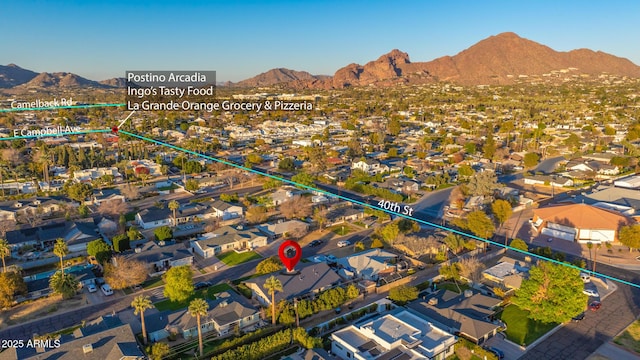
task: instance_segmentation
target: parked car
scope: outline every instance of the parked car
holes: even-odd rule
[[[583,289],[583,293],[591,297],[599,297],[599,295],[597,291],[593,289]]]
[[[505,356],[503,351],[497,348],[493,347],[484,347],[484,349],[494,354],[495,354],[498,359],[504,359]]]
[[[601,306],[601,302],[597,301],[595,301],[589,304],[589,310],[594,311],[595,311],[599,310]]]
[[[582,278],[583,283],[588,283],[592,280],[590,280],[590,275],[586,273],[582,272],[580,274],[581,280]]]
[[[350,246],[352,244],[347,240],[342,240],[337,243],[337,246],[341,248],[344,247]]]
[[[308,245],[310,247],[316,247],[322,244],[323,241],[318,239],[316,240],[311,241]]]
[[[89,293],[92,293],[97,291],[97,288],[95,284],[89,284],[88,286],[87,284],[87,289]]]
[[[573,323],[574,322],[577,322],[583,320],[585,316],[585,312],[583,312],[579,314],[572,318]]]
[[[104,295],[107,296],[113,295],[113,291],[109,284],[106,284],[106,283],[101,286],[101,289]]]
[[[197,290],[203,289],[211,286],[212,285],[210,282],[204,281],[203,282],[199,282],[195,284],[194,285],[194,289]]]

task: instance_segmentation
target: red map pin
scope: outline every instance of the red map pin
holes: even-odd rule
[[[290,240],[285,240],[279,248],[279,256],[282,262],[286,267],[288,272],[291,272],[299,261],[302,254],[302,250],[298,243],[294,241]]]

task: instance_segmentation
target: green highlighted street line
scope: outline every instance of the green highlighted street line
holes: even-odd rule
[[[439,229],[484,242],[536,258],[542,260],[547,261],[581,271],[586,271],[575,265],[544,257],[537,254],[519,249],[470,234],[454,229],[400,213],[389,210],[370,204],[351,199],[342,195],[336,194],[292,181],[284,178],[248,168],[244,166],[186,149],[154,139],[125,131],[119,131],[121,133],[162,146],[227,165],[243,170],[267,177],[286,183],[347,201],[376,210],[382,211],[392,215],[415,221],[422,224]],[[640,288],[640,285],[604,274],[595,272],[590,272],[599,277],[614,281],[638,288]]]
[[[0,113],[8,112],[31,111],[57,110],[58,109],[79,109],[101,107],[114,107],[125,106],[125,103],[112,103],[108,104],[98,104],[76,105],[62,106],[46,107],[24,108],[20,108],[0,109]]]

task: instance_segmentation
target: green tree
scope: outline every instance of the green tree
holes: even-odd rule
[[[251,154],[247,155],[247,159],[246,160],[251,164],[260,164],[263,160],[263,159],[259,154],[253,153],[249,153]]]
[[[180,204],[175,200],[171,200],[168,204],[168,208],[172,211],[173,219],[173,225],[174,227],[177,226],[177,211],[180,207]]]
[[[207,316],[209,308],[209,304],[205,300],[201,298],[196,298],[191,301],[188,308],[189,313],[191,316],[196,318],[197,322],[198,335],[199,345],[199,350],[200,356],[204,356],[203,349],[203,344],[201,322],[201,317]]]
[[[163,294],[173,302],[179,302],[187,300],[194,292],[193,277],[193,273],[188,265],[171,267],[163,276],[166,284]]]
[[[269,178],[265,180],[263,184],[263,189],[266,190],[271,190],[279,188],[282,184],[282,182],[278,180],[270,178]]]
[[[457,234],[451,233],[450,233],[442,240],[447,247],[455,254],[457,254],[463,250],[466,242],[463,237]]]
[[[294,170],[295,170],[295,164],[293,159],[291,158],[284,158],[278,163],[278,167],[281,171],[282,170],[290,172]]]
[[[458,169],[458,173],[461,178],[466,179],[470,178],[471,177],[475,174],[475,172],[472,167],[467,164],[462,164]]]
[[[612,136],[616,134],[616,129],[608,125],[606,125],[604,129],[604,134],[608,136]]]
[[[130,242],[133,241],[143,238],[141,233],[137,228],[132,226],[132,227],[129,228],[126,233],[128,238],[129,238]]]
[[[5,258],[11,254],[11,248],[7,240],[5,239],[0,239],[0,257],[2,258],[3,272],[7,272]]]
[[[254,224],[258,224],[266,221],[269,217],[266,207],[262,206],[252,206],[247,209],[245,214],[245,218],[249,223]]]
[[[68,197],[81,203],[82,203],[92,194],[93,190],[91,185],[84,183],[74,183],[66,187],[66,190]]]
[[[513,210],[511,205],[507,200],[498,199],[492,203],[491,207],[493,214],[499,225],[501,228],[505,222],[511,217]]]
[[[60,258],[60,268],[64,273],[64,268],[63,259],[69,252],[68,247],[63,238],[57,238],[53,248],[53,253]]]
[[[271,296],[272,320],[272,324],[274,325],[276,324],[275,299],[275,293],[279,291],[283,291],[283,286],[280,280],[274,276],[270,276],[272,277],[267,278],[264,284],[265,288]]]
[[[389,244],[393,244],[395,240],[398,236],[400,232],[399,226],[397,222],[392,222],[384,227],[380,232],[381,235],[385,241]]]
[[[370,247],[373,248],[383,248],[384,246],[383,242],[378,238],[377,237],[373,239],[371,244]]]
[[[588,296],[582,293],[584,286],[579,276],[579,270],[561,265],[557,265],[546,261],[541,261],[538,266],[532,267],[529,271],[529,278],[523,281],[520,289],[516,291],[515,297],[511,301],[520,308],[530,312],[529,318],[545,323],[562,323],[568,321],[573,317],[584,311]]]
[[[239,201],[239,197],[237,193],[233,194],[221,194],[220,196],[220,200],[226,202],[237,202]]]
[[[266,274],[274,272],[281,270],[283,266],[280,260],[276,257],[270,257],[263,260],[256,266],[256,274]]]
[[[354,252],[357,251],[361,251],[365,249],[365,245],[363,241],[357,241],[354,245]]]
[[[353,284],[349,284],[346,289],[346,297],[349,299],[353,299],[357,298],[360,294],[360,291],[357,286]]]
[[[400,285],[401,286],[394,287],[389,290],[389,299],[401,305],[403,305],[410,301],[414,300],[418,298],[418,289],[412,286]]]
[[[530,152],[532,153],[526,153],[524,156],[523,163],[524,161],[524,166],[529,169],[534,167],[539,164],[540,156],[536,153]]]
[[[398,149],[394,147],[393,147],[389,149],[387,155],[388,158],[394,158],[398,156]]]
[[[186,162],[184,166],[184,173],[189,174],[195,174],[199,173],[203,171],[203,168],[201,164],[197,161],[192,160],[187,162]]]
[[[154,231],[154,235],[157,241],[163,241],[171,239],[173,236],[173,231],[170,227],[166,226],[161,226],[163,227],[156,228]]]
[[[77,279],[71,274],[67,274],[62,271],[59,271],[52,275],[49,281],[49,284],[54,293],[61,294],[63,299],[69,299],[73,297],[76,293],[78,289],[79,283]]]
[[[156,342],[158,343],[154,343],[151,347],[149,347],[147,352],[150,360],[161,360],[165,359],[171,354],[171,350],[170,346],[166,343],[162,342]]]
[[[112,240],[114,251],[119,253],[130,249],[130,244],[129,237],[125,234],[120,234],[113,237]]]
[[[147,335],[145,322],[144,313],[147,309],[151,309],[154,307],[151,301],[149,296],[143,295],[138,295],[132,300],[131,305],[134,310],[134,315],[140,314],[141,325],[142,327],[143,344],[147,345]]]
[[[496,145],[495,140],[493,134],[493,130],[489,128],[486,138],[486,140],[483,146],[483,154],[484,158],[492,161],[496,153]]]
[[[111,256],[111,249],[105,241],[101,239],[96,240],[92,241],[87,244],[87,251],[88,255],[95,257],[98,262],[102,264],[109,260]]]
[[[619,231],[619,241],[625,246],[629,247],[630,253],[634,249],[640,249],[640,224],[636,224],[634,225],[630,225],[621,227]]]
[[[0,308],[7,308],[13,305],[14,300],[16,295],[21,295],[25,296],[28,292],[26,283],[20,273],[13,271],[6,271],[6,270],[2,273],[0,273]]]
[[[492,195],[495,189],[500,188],[495,173],[491,171],[484,171],[479,173],[472,177],[467,185],[470,194],[474,196],[487,195]]]
[[[185,190],[189,191],[190,192],[195,192],[195,191],[199,190],[200,186],[199,182],[197,180],[193,179],[188,179],[185,184]]]
[[[292,177],[291,180],[296,183],[307,186],[308,187],[313,187],[315,183],[315,179],[312,175],[308,174],[305,172],[300,172]]]
[[[511,241],[510,246],[516,249],[522,250],[528,252],[529,250],[528,246],[524,240],[517,238],[516,238]]]
[[[580,147],[582,142],[581,141],[580,137],[574,133],[571,133],[568,138],[564,140],[565,145],[569,147],[574,151],[578,150]]]
[[[489,217],[482,211],[478,210],[472,212],[467,215],[467,228],[475,235],[482,238],[487,239],[491,238],[495,231],[495,227],[493,223]]]

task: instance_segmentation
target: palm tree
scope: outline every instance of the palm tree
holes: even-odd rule
[[[5,239],[0,239],[0,256],[2,257],[3,271],[4,272],[6,272],[6,268],[5,257],[10,255],[10,250],[11,252],[10,246],[7,240]]]
[[[592,270],[594,274],[596,270],[597,258],[597,253],[598,249],[600,249],[602,244],[601,243],[597,243],[595,244],[594,255],[594,259],[592,265]]]
[[[201,316],[206,316],[208,312],[209,305],[204,299],[200,298],[196,298],[190,302],[188,309],[190,315],[196,317],[197,323],[198,334],[199,342],[199,348],[200,356],[204,355],[203,354],[203,345],[201,323]]]
[[[173,200],[169,202],[168,207],[173,213],[173,226],[175,227],[177,225],[176,212],[179,208],[180,207],[179,203],[175,200]]]
[[[64,240],[65,239],[59,238],[55,242],[54,246],[53,251],[56,256],[60,257],[60,260],[62,273],[64,273],[63,259],[69,252],[67,245]]]
[[[145,310],[154,308],[149,296],[143,295],[139,295],[133,299],[131,305],[134,309],[134,315],[140,314],[142,329],[143,341],[146,346],[147,343],[147,336],[145,323],[144,312]]]
[[[588,241],[586,245],[589,251],[589,259],[592,263],[592,269],[593,267],[593,262],[591,254],[591,251],[593,247],[593,243]]]
[[[283,287],[281,281],[274,276],[270,276],[265,282],[264,286],[268,291],[271,296],[272,318],[272,324],[274,325],[276,324],[275,303],[275,293],[278,291],[283,291]]]

